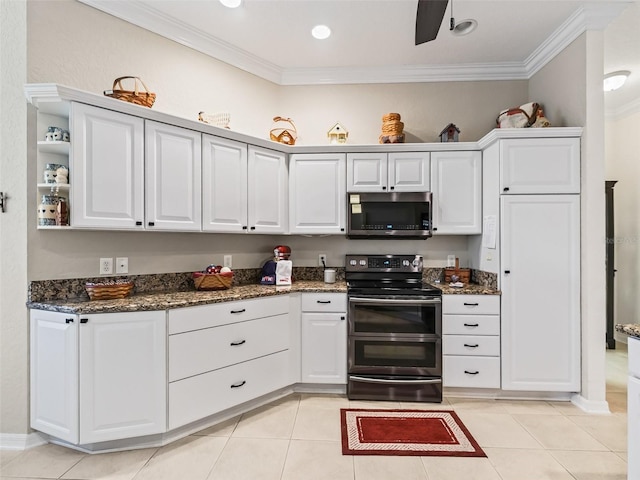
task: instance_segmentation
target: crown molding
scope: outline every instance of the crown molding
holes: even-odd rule
[[[580,7],[533,52],[522,62],[467,64],[430,66],[425,65],[390,67],[371,67],[299,68],[285,69],[249,53],[211,35],[170,17],[147,5],[134,1],[90,0],[77,0],[82,3],[148,30],[228,64],[279,85],[375,84],[386,83],[415,83],[457,81],[528,80],[587,29],[603,29],[630,4],[632,0],[597,2]]]
[[[640,112],[640,98],[635,100],[620,107],[612,109],[605,109],[605,118],[608,120],[618,120],[623,118]]]

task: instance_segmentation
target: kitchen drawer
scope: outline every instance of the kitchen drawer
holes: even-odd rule
[[[289,385],[290,358],[288,350],[232,366],[181,380],[169,384],[169,430],[173,429],[201,419]]]
[[[443,315],[442,329],[443,335],[451,334],[454,335],[500,335],[500,315]]]
[[[628,369],[629,375],[640,379],[640,338],[632,337],[628,337]]]
[[[500,336],[477,336],[455,335],[443,335],[443,355],[487,356],[500,356]]]
[[[500,357],[495,357],[465,356],[443,355],[443,387],[484,388],[500,388]]]
[[[242,321],[288,313],[289,309],[289,295],[280,295],[272,297],[227,302],[169,310],[169,335],[228,324]]]
[[[289,314],[275,316],[173,335],[169,336],[169,382],[210,371],[287,349],[289,348]]]
[[[443,303],[442,310],[443,314],[478,314],[483,315],[500,314],[500,295],[479,295],[451,294],[449,295],[443,295]]]
[[[347,298],[346,294],[338,293],[303,293],[301,300],[301,310],[305,312],[347,312]]]

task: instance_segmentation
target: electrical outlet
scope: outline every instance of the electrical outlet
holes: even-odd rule
[[[447,258],[447,267],[455,267],[455,255],[448,255]]]
[[[318,265],[321,267],[326,267],[327,255],[325,254],[319,254],[318,259]]]
[[[102,275],[106,275],[113,274],[113,258],[100,258],[99,270],[99,274]]]
[[[127,274],[128,272],[128,257],[117,257],[116,260],[116,265],[115,270],[116,274]]]
[[[232,255],[224,255],[223,266],[225,267],[232,268]]]

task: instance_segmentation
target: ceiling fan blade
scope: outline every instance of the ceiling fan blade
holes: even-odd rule
[[[416,18],[415,45],[417,45],[434,40],[437,35],[445,13],[448,4],[448,0],[418,0]]]

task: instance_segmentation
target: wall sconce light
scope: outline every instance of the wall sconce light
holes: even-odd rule
[[[603,83],[603,88],[605,92],[610,91],[616,90],[623,86],[630,73],[629,71],[616,71],[605,75]]]

